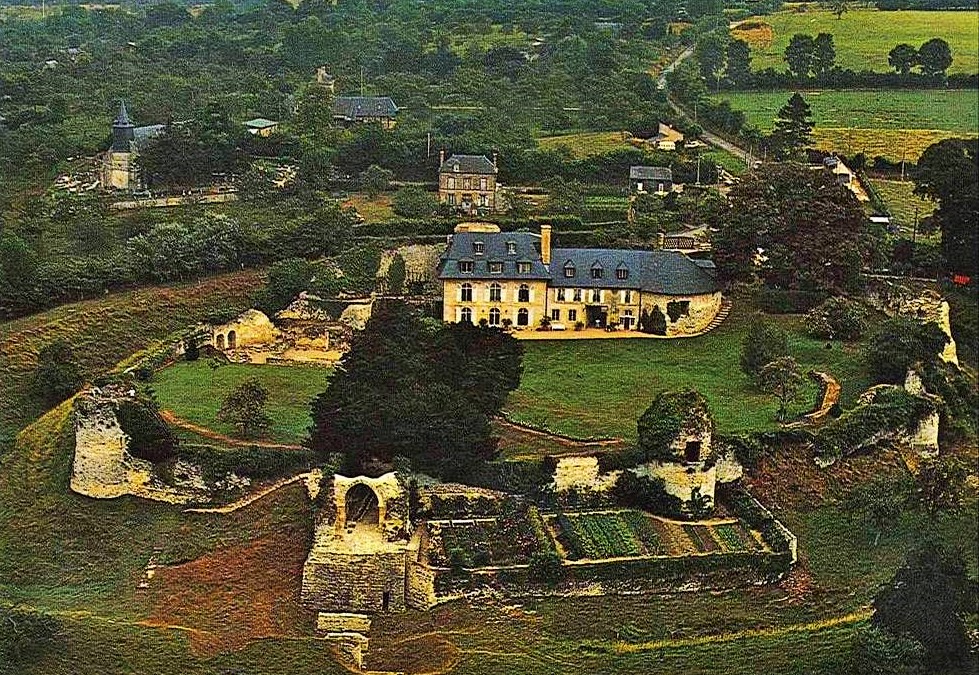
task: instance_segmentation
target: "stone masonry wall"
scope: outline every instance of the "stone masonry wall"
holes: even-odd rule
[[[309,558],[304,566],[302,592],[302,603],[312,609],[328,611],[356,611],[377,612],[384,611],[384,594],[388,593],[387,611],[405,611],[407,554],[405,550],[384,552],[372,552],[359,554],[325,551]]]

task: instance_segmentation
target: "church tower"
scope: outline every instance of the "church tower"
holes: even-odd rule
[[[111,151],[115,153],[127,153],[131,152],[131,145],[135,138],[135,125],[129,117],[124,101],[120,101],[120,108],[117,116],[113,123],[112,130],[112,144]]]

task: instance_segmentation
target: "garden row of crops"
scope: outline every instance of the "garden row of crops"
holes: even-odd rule
[[[717,553],[755,551],[763,549],[760,543],[740,522],[711,525],[665,521],[640,511],[624,510],[615,512],[573,513],[560,513],[550,519],[551,528],[569,560],[658,555],[681,556],[702,553]]]
[[[430,526],[431,545],[428,556],[432,563],[439,566],[448,565],[470,568],[490,566],[501,566],[529,563],[532,556],[540,550],[541,544],[525,512],[518,512],[490,520],[483,520],[461,523],[457,522],[450,525],[443,523]]]

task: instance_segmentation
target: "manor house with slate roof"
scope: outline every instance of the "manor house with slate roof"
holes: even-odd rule
[[[482,155],[453,155],[446,160],[444,151],[440,151],[438,201],[462,212],[471,214],[497,211],[497,175],[496,156],[491,160]]]
[[[485,320],[491,326],[511,325],[518,329],[539,327],[542,318],[549,319],[552,329],[572,330],[580,323],[582,327],[638,330],[642,316],[658,312],[666,316],[666,336],[692,335],[703,331],[720,311],[722,300],[712,261],[691,259],[678,251],[574,248],[551,248],[551,226],[542,224],[540,234],[528,232],[501,232],[495,225],[471,223],[458,225],[441,260],[438,274],[443,286],[443,320],[452,322]]]

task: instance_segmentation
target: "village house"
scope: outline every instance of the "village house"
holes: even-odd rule
[[[721,309],[721,294],[711,261],[696,261],[677,251],[574,248],[552,248],[552,227],[542,224],[539,235],[527,231],[502,233],[495,225],[462,224],[456,229],[440,262],[439,277],[443,286],[443,320],[450,322],[487,322],[490,326],[538,327],[542,319],[553,330],[566,330],[578,327],[638,330],[642,315],[656,311],[666,316],[667,336],[690,335],[704,330]]]
[[[135,190],[143,187],[143,180],[136,160],[140,150],[147,142],[163,133],[166,126],[161,124],[137,127],[130,118],[124,102],[121,102],[119,112],[112,126],[112,141],[109,149],[101,156],[100,186],[104,189]]]
[[[678,143],[684,142],[684,135],[670,126],[660,122],[658,125],[658,134],[649,140],[654,149],[666,151],[675,151]]]
[[[663,195],[672,191],[674,187],[671,168],[667,167],[639,166],[631,166],[629,175],[631,192],[637,194],[653,193]]]
[[[278,130],[279,122],[262,118],[254,118],[243,123],[246,128],[251,135],[255,135],[261,137],[268,137]]]
[[[391,129],[395,126],[398,107],[390,97],[373,97],[355,96],[353,97],[336,97],[333,102],[333,119],[344,125],[367,123],[380,123],[384,129]]]
[[[491,160],[482,155],[453,155],[446,160],[444,151],[440,151],[440,157],[438,201],[464,213],[494,212],[497,208],[497,175],[496,154]]]

